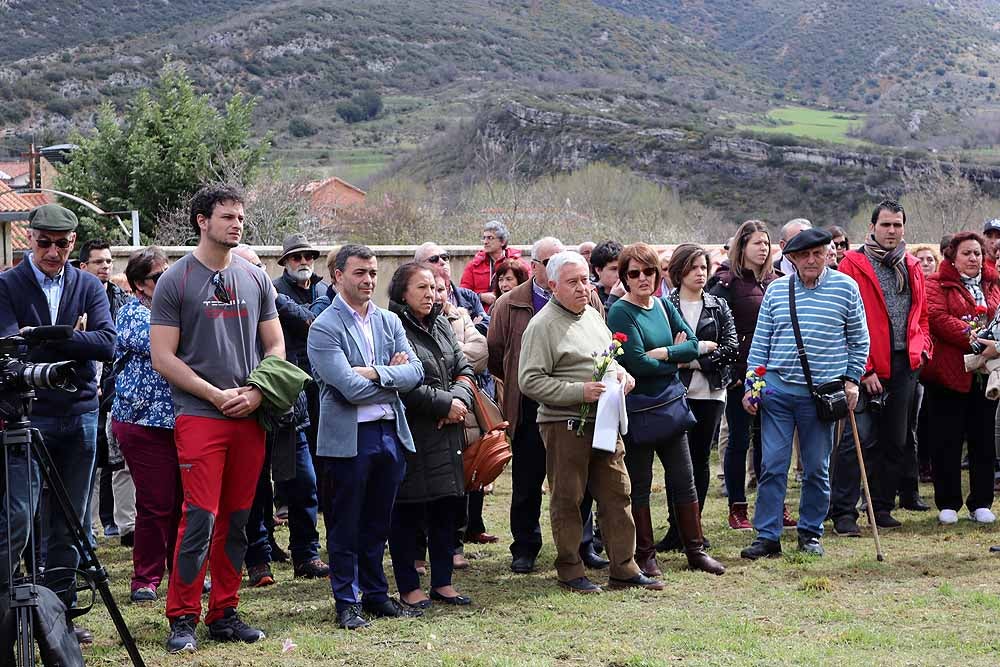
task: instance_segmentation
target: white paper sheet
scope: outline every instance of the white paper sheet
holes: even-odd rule
[[[608,373],[603,380],[606,390],[598,399],[595,417],[595,426],[592,447],[602,451],[611,452],[615,451],[619,434],[626,434],[628,426],[624,400],[624,387],[618,382],[616,373]]]

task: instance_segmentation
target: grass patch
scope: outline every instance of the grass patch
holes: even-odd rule
[[[824,538],[825,558],[802,558],[796,551],[795,531],[788,531],[781,542],[787,557],[748,563],[737,556],[753,537],[726,528],[726,502],[714,477],[704,515],[705,531],[713,543],[711,552],[730,569],[722,578],[688,571],[681,554],[662,554],[659,559],[667,589],[659,594],[636,591],[608,592],[598,596],[574,596],[556,587],[547,509],[543,509],[543,545],[537,573],[520,577],[509,572],[508,518],[510,479],[507,473],[486,502],[486,528],[502,537],[499,544],[466,546],[472,568],[455,574],[456,586],[475,600],[471,609],[433,607],[423,619],[378,622],[356,634],[337,630],[328,582],[293,579],[290,565],[274,565],[277,585],[262,589],[244,588],[240,605],[245,618],[263,628],[269,637],[257,645],[239,646],[212,643],[199,626],[200,651],[191,657],[166,656],[162,646],[167,631],[163,601],[141,607],[127,603],[130,554],[115,541],[101,539],[99,553],[112,578],[113,590],[148,665],[216,667],[318,667],[327,665],[425,667],[609,667],[776,665],[852,667],[957,664],[967,667],[995,665],[999,648],[993,612],[1000,607],[1000,579],[982,575],[996,568],[986,550],[998,537],[995,527],[980,528],[967,521],[948,528],[939,527],[929,514],[898,512],[905,526],[882,536],[887,562],[877,564],[870,535],[857,539]],[[127,665],[127,660],[105,610],[99,607],[79,622],[94,631],[97,643],[85,651],[88,665]],[[654,525],[658,537],[667,526],[662,490],[655,496]],[[796,512],[798,488],[790,479],[789,508]],[[297,647],[283,654],[283,640],[291,639]],[[595,582],[607,583],[607,572],[593,573]],[[279,529],[279,543],[287,544],[287,530]]]
[[[778,134],[847,145],[860,145],[868,143],[851,137],[846,133],[853,127],[863,125],[866,114],[821,110],[795,106],[787,106],[770,110],[766,116],[766,122],[743,126],[738,128],[764,134]]]

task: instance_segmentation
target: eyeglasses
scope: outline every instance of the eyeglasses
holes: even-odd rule
[[[227,304],[231,304],[232,302],[230,295],[225,286],[221,271],[217,271],[212,277],[211,282],[214,287],[214,296],[217,301]]]
[[[483,241],[491,241],[496,240],[496,237],[492,235],[483,235],[482,238]]]
[[[156,283],[161,276],[165,273],[165,270],[161,270],[161,271],[147,275],[143,280],[150,280]]]
[[[627,277],[630,279],[638,279],[640,275],[651,277],[655,275],[657,271],[657,269],[653,267],[646,267],[642,269],[632,269],[627,272]]]
[[[837,249],[845,249],[845,250],[849,248],[849,244],[848,241],[844,240],[845,241],[835,241],[834,244]]]
[[[294,253],[286,256],[286,260],[291,260],[297,262],[306,261],[310,261],[315,259],[314,255],[310,253]]]
[[[531,262],[532,261],[535,262],[543,266],[543,267],[547,267],[548,261],[549,263],[549,257],[544,260],[540,260],[532,258]]]
[[[433,264],[443,263],[447,263],[450,259],[450,255],[447,253],[442,253],[440,254],[432,255],[428,257],[426,261]]]
[[[54,245],[61,250],[69,248],[72,243],[71,239],[65,238],[54,240],[42,237],[34,240],[40,248],[47,249]]]

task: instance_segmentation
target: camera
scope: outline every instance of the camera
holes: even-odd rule
[[[23,416],[25,409],[25,400],[31,398],[35,389],[52,389],[76,393],[76,361],[65,361],[46,363],[33,363],[27,360],[31,349],[51,341],[68,340],[72,335],[72,326],[41,326],[22,330],[19,334],[0,338],[0,418],[12,422]]]

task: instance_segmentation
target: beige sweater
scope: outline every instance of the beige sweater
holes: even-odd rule
[[[539,404],[538,423],[562,421],[579,417],[584,383],[592,381],[595,367],[594,353],[603,354],[611,344],[611,334],[600,312],[589,306],[580,314],[571,313],[553,300],[531,319],[523,335],[518,377],[521,392]],[[592,421],[595,413],[593,408],[587,421]],[[617,370],[617,364],[613,363],[609,370]]]

